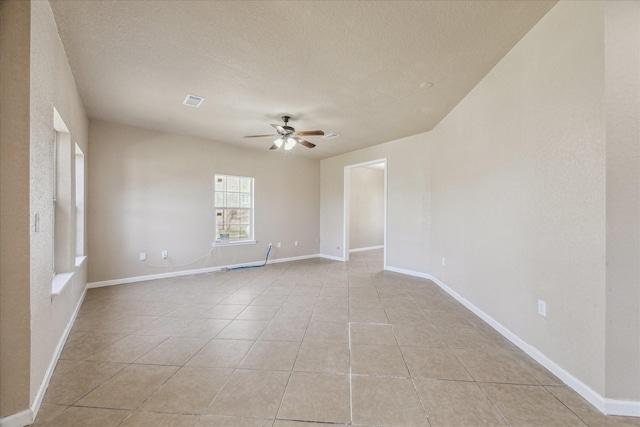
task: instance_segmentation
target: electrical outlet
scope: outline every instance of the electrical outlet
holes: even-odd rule
[[[281,248],[281,242],[277,242],[277,248]]]
[[[298,246],[299,244],[298,240],[294,241],[294,246]]]
[[[167,250],[163,250],[161,254],[161,255],[163,259],[167,259],[168,257],[168,252]]]
[[[445,258],[443,256],[442,258],[442,266],[445,266],[446,264]]]
[[[546,302],[542,300],[538,300],[538,314],[544,317],[546,317],[547,313],[546,312]]]
[[[140,252],[139,256],[139,260],[143,262],[146,261],[147,256],[146,253],[147,252]]]

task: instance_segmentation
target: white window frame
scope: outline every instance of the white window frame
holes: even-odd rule
[[[246,176],[241,176],[225,174],[215,174],[214,179],[214,222],[215,244],[223,246],[226,245],[251,244],[256,243],[255,238],[255,223],[254,219],[255,203],[255,178]],[[249,213],[249,234],[246,238],[238,239],[231,239],[227,241],[221,240],[217,224],[218,212],[226,210],[247,210]],[[230,178],[247,179],[251,180],[251,192],[248,196],[250,197],[250,208],[238,207],[220,206],[217,202],[218,198],[217,193],[237,193],[226,190],[228,189],[218,190],[216,185],[219,179],[223,179],[226,178]],[[246,195],[246,193],[242,193],[238,191],[239,198]]]

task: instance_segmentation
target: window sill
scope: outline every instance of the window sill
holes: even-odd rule
[[[254,240],[242,240],[244,241],[227,242],[223,243],[218,241],[215,242],[213,246],[215,247],[226,246],[237,246],[254,244],[258,243]]]
[[[75,267],[77,268],[81,267],[84,262],[86,261],[87,257],[88,256],[77,256],[75,259]]]
[[[52,281],[52,297],[60,295],[63,290],[71,281],[75,273],[61,273],[55,275]]]

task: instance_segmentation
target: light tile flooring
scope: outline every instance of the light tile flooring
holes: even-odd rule
[[[368,426],[617,426],[640,425],[640,419],[603,416],[539,365],[429,281],[382,271],[382,251],[353,253],[348,264],[319,259],[270,265],[262,268],[190,276],[89,290],[54,374],[35,425],[62,426],[152,426],[307,427],[335,425]]]

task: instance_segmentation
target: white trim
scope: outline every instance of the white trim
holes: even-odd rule
[[[76,256],[75,259],[75,267],[77,268],[81,267],[84,262],[86,261],[87,257],[88,256]]]
[[[387,254],[386,250],[387,244],[387,195],[388,189],[387,182],[388,170],[387,166],[389,160],[385,157],[380,159],[368,161],[360,163],[344,166],[343,185],[343,259],[334,259],[345,262],[349,262],[349,253],[353,252],[349,248],[349,211],[350,189],[350,170],[356,168],[365,167],[382,163],[384,174],[384,187],[383,238],[383,269],[387,268]]]
[[[287,262],[308,259],[316,258],[318,257],[317,253],[312,255],[307,255],[294,257],[282,258],[268,260],[267,265]],[[228,265],[223,267],[219,267],[220,271],[221,270],[227,271],[229,269],[240,267],[259,266],[263,266],[264,261],[256,261],[254,262],[242,263],[238,264]]]
[[[52,280],[52,288],[51,295],[52,297],[60,295],[64,289],[72,280],[75,272],[71,272],[69,273],[63,273],[55,274]]]
[[[118,285],[152,280],[190,275],[214,272],[218,272],[237,267],[256,265],[262,265],[265,260],[260,260],[258,261],[222,266],[177,271],[164,273],[132,277],[95,282],[88,283],[87,288],[95,288]],[[273,264],[308,259],[322,257],[318,254],[312,254],[303,256],[274,259],[270,259],[267,264]]]
[[[640,417],[640,401],[627,401],[604,398],[605,410],[606,415],[614,415],[636,417]]]
[[[360,252],[373,250],[382,249],[384,248],[384,245],[378,245],[380,246],[362,247],[364,248],[349,249],[349,253]]]
[[[110,286],[146,281],[159,279],[204,273],[221,271],[222,267],[209,267],[207,268],[195,269],[147,275],[124,278],[102,281],[88,283],[87,286],[89,289]]]
[[[34,420],[33,411],[30,409],[28,409],[17,413],[0,419],[0,427],[23,427],[32,424]]]
[[[347,261],[343,258],[335,256],[322,254],[318,254],[317,257],[329,260],[341,262],[345,262]]]
[[[398,268],[390,266],[388,266],[383,270],[394,272],[411,276],[418,277],[426,279],[433,280],[431,275],[428,274],[405,269]]]
[[[235,246],[248,245],[252,245],[257,243],[257,241],[252,239],[253,240],[243,240],[223,242],[219,241],[215,241],[212,246],[213,248],[222,247]]]
[[[86,295],[86,286],[85,288],[63,333],[55,349],[53,357],[41,383],[37,393],[31,406],[31,411],[33,415],[32,422],[34,421],[40,408],[45,394],[58,361],[68,337],[71,331]]]
[[[446,292],[492,327],[498,332],[551,372],[601,412],[607,415],[614,415],[640,417],[640,401],[625,401],[605,398],[551,360],[536,348],[527,343],[480,309],[445,284],[436,277],[430,274],[392,267],[387,267],[386,270],[431,280]]]

